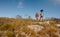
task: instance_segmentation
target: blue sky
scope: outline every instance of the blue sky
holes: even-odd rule
[[[60,18],[60,0],[0,0],[0,17],[15,17],[17,15],[21,15],[23,17],[32,16],[30,17],[35,18],[35,14],[37,11],[40,15],[40,9],[43,9],[44,10],[44,14],[45,18],[49,17],[53,17]]]

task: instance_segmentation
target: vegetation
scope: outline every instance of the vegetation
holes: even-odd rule
[[[36,20],[33,20],[33,19],[23,19],[23,18],[2,18],[2,17],[0,18],[0,31],[2,31],[2,32],[0,32],[0,37],[2,37],[2,36],[4,37],[7,36],[7,37],[27,37],[28,36],[28,37],[59,37],[59,35],[57,34],[58,30],[60,28],[56,27],[56,25],[55,24],[59,24],[60,23],[60,21],[57,19],[52,20],[53,22],[50,22],[50,25],[46,25],[45,23],[44,24],[35,23],[35,22],[40,22]],[[33,25],[33,23],[37,24],[37,25],[40,25],[44,27],[44,29],[38,32],[36,32],[34,30],[29,29],[27,26],[29,25]],[[34,22],[32,23],[32,22]],[[45,25],[46,25],[46,26]]]

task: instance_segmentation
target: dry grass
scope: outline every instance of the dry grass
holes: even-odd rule
[[[56,22],[51,23],[51,25],[45,26],[45,24],[41,25],[42,27],[43,25],[44,29],[36,33],[36,32],[33,31],[35,30],[29,30],[31,29],[27,28],[27,25],[32,25],[34,23],[31,23],[36,21],[36,20],[30,19],[26,19],[14,18],[0,18],[0,31],[6,31],[6,33],[2,32],[1,34],[0,32],[0,37],[4,36],[5,37],[5,36],[12,37],[16,37],[17,33],[18,35],[18,37],[27,37],[25,36],[34,37],[58,37],[58,35],[56,35],[56,34],[58,30],[57,26],[56,28],[54,24]],[[40,25],[39,23],[36,25]],[[38,22],[39,21],[37,21],[37,22]],[[18,32],[15,32],[16,31]],[[21,34],[22,33],[24,34]],[[3,35],[4,34],[6,35]]]

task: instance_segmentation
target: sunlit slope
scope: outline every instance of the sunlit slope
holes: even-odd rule
[[[2,18],[1,16],[0,21],[0,31],[4,31],[1,33],[0,32],[1,37],[3,36],[4,37],[6,36],[11,37],[17,37],[15,36],[20,37],[28,37],[26,36],[31,37],[59,37],[59,30],[60,28],[59,28],[55,25],[59,24],[60,21],[57,19],[51,20],[53,19],[49,20],[53,22],[50,22],[50,25],[49,25],[45,23],[39,24],[40,22],[36,20],[32,19],[28,19],[20,18],[4,18],[6,17]],[[36,22],[37,22],[37,23],[36,24]]]

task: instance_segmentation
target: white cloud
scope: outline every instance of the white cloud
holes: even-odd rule
[[[60,5],[60,0],[49,0],[52,1],[54,5]]]
[[[23,1],[25,0],[21,0],[19,1]]]
[[[55,0],[56,2],[60,2],[60,0]]]
[[[60,4],[60,0],[52,0],[55,2],[53,3]]]
[[[23,2],[19,2],[18,4],[18,8],[23,8]]]
[[[25,0],[20,0],[20,2],[18,4],[18,8],[23,8],[23,3],[24,5],[23,1]]]

